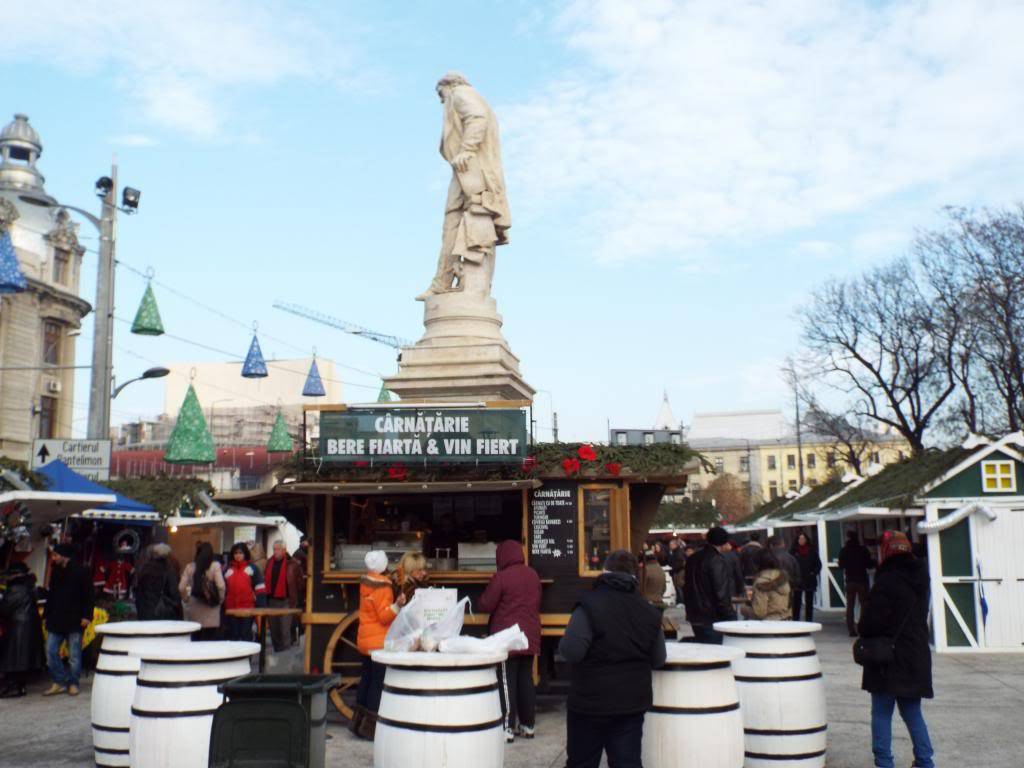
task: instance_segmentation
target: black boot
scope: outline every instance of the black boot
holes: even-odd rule
[[[377,721],[377,714],[364,709],[363,716],[358,727],[357,735],[366,740],[373,741],[375,736],[375,732]]]
[[[348,724],[348,728],[353,734],[358,735],[360,724],[365,714],[365,709],[359,704],[353,706],[353,714]]]

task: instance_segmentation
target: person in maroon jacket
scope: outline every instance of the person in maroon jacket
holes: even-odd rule
[[[497,570],[478,602],[478,610],[490,613],[489,633],[493,634],[517,624],[527,637],[529,645],[525,651],[512,651],[500,670],[502,681],[502,707],[504,718],[506,741],[512,741],[517,734],[527,738],[534,738],[536,697],[533,679],[533,661],[540,654],[541,634],[540,612],[541,594],[541,582],[535,570],[526,565],[522,546],[518,541],[506,540],[498,545],[496,553]]]

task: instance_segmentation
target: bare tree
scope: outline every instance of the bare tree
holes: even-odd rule
[[[924,449],[924,433],[958,385],[952,370],[955,344],[962,333],[957,325],[945,326],[947,318],[936,318],[908,259],[903,257],[854,279],[830,281],[813,294],[810,302],[799,311],[804,342],[813,369],[830,385],[853,397],[852,414],[892,428],[907,440],[915,454]]]
[[[957,410],[967,430],[976,433],[1002,433],[1019,430],[1024,424],[1024,205],[1012,210],[972,212],[962,208],[946,208],[950,223],[947,228],[922,235],[915,243],[914,252],[935,293],[935,303],[947,316],[958,315],[961,323],[961,339],[954,345],[953,370],[960,387]]]
[[[808,430],[816,435],[825,437],[833,441],[832,447],[838,459],[846,464],[859,475],[863,475],[863,464],[879,438],[879,432],[872,430],[871,421],[856,409],[851,407],[844,410],[829,410],[822,405],[813,394],[807,393],[804,400],[805,406],[804,422]]]

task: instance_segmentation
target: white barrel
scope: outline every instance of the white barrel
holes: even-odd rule
[[[667,663],[652,674],[653,706],[645,716],[643,736],[643,765],[647,768],[677,768],[681,766],[700,766],[704,768],[742,768],[744,761],[744,732],[737,685],[733,677],[732,662],[743,657],[743,651],[736,648],[688,643],[670,643],[666,645]]]
[[[102,638],[91,698],[91,721],[96,765],[105,768],[129,766],[129,736],[130,712],[135,692],[140,660],[130,653],[154,646],[191,642],[191,635],[200,629],[200,623],[181,621],[133,621],[102,624],[95,631]]]
[[[207,768],[213,714],[223,701],[217,686],[251,672],[250,658],[259,652],[259,645],[252,642],[230,642],[202,641],[184,645],[147,649],[139,654],[141,662],[130,720],[130,768]]]
[[[374,743],[374,768],[454,768],[458,766],[477,768],[502,768],[504,752],[503,720],[498,689],[497,665],[506,659],[506,654],[470,654],[406,653],[377,651],[372,654],[373,660],[387,666]]]
[[[812,634],[822,629],[819,623],[787,621],[737,621],[716,623],[713,628],[724,635],[724,645],[743,649],[747,654],[733,665],[740,696],[745,735],[745,767],[750,768],[820,768],[825,765],[827,745],[826,700],[821,668]]]

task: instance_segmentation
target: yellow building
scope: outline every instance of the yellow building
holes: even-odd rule
[[[844,450],[833,437],[803,433],[798,445],[794,429],[780,410],[695,413],[685,441],[708,460],[712,471],[705,469],[690,479],[689,494],[699,497],[717,477],[730,476],[738,480],[737,485],[746,489],[751,507],[797,490],[803,485],[814,486],[823,483],[832,475],[842,475],[853,469],[844,458]],[[905,439],[894,433],[880,433],[858,445],[862,472],[873,464],[890,464],[910,455],[910,448]]]

